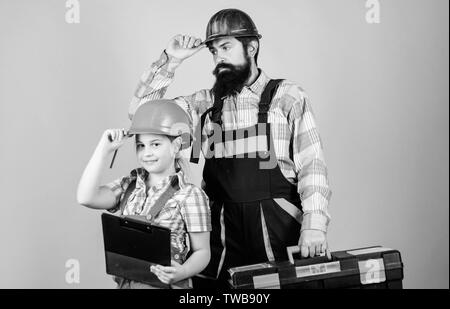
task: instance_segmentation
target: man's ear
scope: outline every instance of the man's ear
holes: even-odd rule
[[[249,42],[248,47],[248,53],[251,57],[255,57],[256,54],[258,50],[259,46],[259,44],[257,40],[253,40]]]

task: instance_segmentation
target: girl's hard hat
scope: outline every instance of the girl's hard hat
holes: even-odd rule
[[[176,137],[177,136],[182,136],[182,149],[188,148],[192,140],[192,131],[188,114],[178,105],[172,100],[161,99],[148,102],[138,107],[132,119],[132,123],[127,135],[142,134],[158,134]]]

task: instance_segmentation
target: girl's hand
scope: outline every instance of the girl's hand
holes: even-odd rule
[[[181,280],[185,279],[185,271],[184,267],[180,264],[173,260],[171,262],[171,266],[166,266],[166,267],[159,265],[157,265],[151,266],[150,270],[157,276],[160,281],[166,284],[170,284],[175,283]]]
[[[109,153],[114,151],[121,147],[127,138],[128,138],[126,129],[121,128],[123,129],[109,129],[104,132],[101,138],[100,142],[102,149],[108,153]]]

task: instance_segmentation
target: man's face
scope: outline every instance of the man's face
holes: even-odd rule
[[[213,92],[221,98],[226,96],[233,95],[240,92],[251,74],[251,60],[247,52],[240,41],[232,37],[226,37],[213,41],[208,47],[213,55],[216,66],[213,72],[216,78],[216,81],[213,87]]]
[[[247,54],[244,50],[242,43],[234,37],[226,37],[215,40],[208,46],[210,51],[213,56],[214,62],[216,66],[221,63],[230,64],[236,66],[243,66],[246,62],[246,56]]]

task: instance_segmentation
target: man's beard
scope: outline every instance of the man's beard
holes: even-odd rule
[[[250,75],[250,58],[246,55],[246,61],[243,65],[237,66],[231,64],[223,63],[219,63],[214,70],[213,73],[216,77],[216,81],[212,89],[216,97],[221,98],[238,93],[240,93]]]

